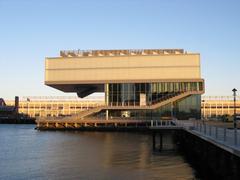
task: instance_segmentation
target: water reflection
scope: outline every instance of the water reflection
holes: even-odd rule
[[[0,179],[194,179],[194,170],[184,161],[182,157],[175,152],[152,153],[151,144],[151,136],[146,134],[115,132],[54,132],[46,131],[44,132],[33,130],[34,126],[28,125],[0,125],[0,142],[1,146],[0,161]]]

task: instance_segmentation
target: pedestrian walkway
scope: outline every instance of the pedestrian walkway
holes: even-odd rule
[[[151,121],[151,125],[150,129],[154,130],[159,129],[157,130],[166,129],[182,129],[187,131],[205,140],[209,141],[214,144],[235,154],[240,156],[240,130],[238,129],[232,129],[215,125],[210,125],[200,120],[192,120],[194,121],[188,120],[172,120],[167,122],[161,121]]]
[[[210,125],[205,124],[207,123],[199,122],[194,122],[193,125],[193,130],[198,133],[224,145],[229,146],[238,150],[240,150],[240,130],[238,129],[229,128],[216,126]]]

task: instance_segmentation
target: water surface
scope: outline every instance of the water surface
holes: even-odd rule
[[[0,125],[0,179],[105,179],[171,179],[194,179],[194,171],[189,164],[185,162],[182,156],[175,152],[171,152],[153,153],[151,147],[151,136],[147,134],[120,132],[91,132],[69,131],[40,131],[34,130],[35,125]]]

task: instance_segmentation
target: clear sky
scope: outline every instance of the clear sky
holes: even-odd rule
[[[69,95],[44,85],[44,58],[48,56],[58,56],[60,50],[77,49],[100,49],[175,48],[183,48],[187,51],[201,53],[202,71],[202,75],[206,83],[206,95],[232,95],[231,90],[235,87],[240,91],[240,0],[123,0],[119,1],[107,0],[40,0],[0,0],[0,96],[11,100],[15,95],[24,96],[40,96]]]

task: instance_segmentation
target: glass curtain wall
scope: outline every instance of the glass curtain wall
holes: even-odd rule
[[[183,92],[190,91],[202,91],[203,89],[203,83],[201,82],[158,82],[156,83],[133,83],[109,84],[109,105],[112,106],[137,106],[141,105],[141,101],[143,101],[143,105],[151,105],[160,101],[164,99],[165,98],[176,95]]]
[[[187,120],[192,118],[196,119],[200,119],[201,117],[201,95],[192,95],[188,97],[175,102],[172,104],[168,104],[162,107],[152,110],[111,110],[109,111],[109,115],[110,119],[116,119],[120,118],[122,119],[143,120],[154,120],[167,119],[171,119],[172,117],[181,120]]]
[[[151,105],[175,95],[188,91],[203,91],[203,82],[158,82],[156,83],[119,83],[109,84],[109,94],[108,98],[110,106],[130,106]],[[110,110],[109,115],[110,119],[119,118],[137,119],[152,120],[157,120],[161,119],[174,117],[178,119],[187,119],[191,118],[200,119],[201,117],[201,95],[192,95],[188,97],[162,107],[152,110]]]

